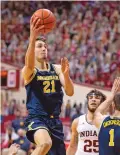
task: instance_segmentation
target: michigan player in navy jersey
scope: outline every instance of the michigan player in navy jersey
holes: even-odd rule
[[[106,100],[106,101],[101,104],[97,109],[94,115],[94,119],[93,121],[97,128],[99,128],[99,155],[120,155],[120,78],[117,78],[114,82],[113,87],[111,93],[111,94]],[[115,109],[114,113],[110,116],[104,116],[103,113],[105,109],[109,107],[112,102],[112,100],[115,107],[114,109]]]
[[[39,26],[40,21],[37,17],[33,20],[31,17],[30,26],[30,40],[25,59],[25,65],[23,69],[22,70],[22,74],[24,79],[26,91],[27,93],[27,98],[26,105],[29,113],[27,118],[25,122],[25,125],[27,129],[26,135],[29,140],[37,145],[36,149],[33,151],[32,155],[65,155],[65,147],[64,143],[63,138],[64,137],[62,124],[59,118],[59,115],[61,110],[61,106],[63,102],[63,96],[62,85],[65,91],[65,92],[68,96],[72,96],[74,92],[74,87],[69,75],[69,64],[67,58],[63,58],[61,61],[61,65],[55,65],[48,63],[47,58],[47,44],[44,38],[38,37],[39,31],[45,26]]]

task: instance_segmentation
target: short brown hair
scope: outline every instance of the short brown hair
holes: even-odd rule
[[[45,37],[41,36],[40,36],[36,38],[36,41],[42,41],[46,43],[47,43],[47,39]]]
[[[94,89],[92,90],[88,93],[86,97],[87,97],[88,100],[88,96],[92,95],[94,93],[96,95],[98,95],[102,97],[101,102],[101,103],[105,101],[106,99],[106,97],[101,91]]]
[[[114,97],[113,102],[114,100],[115,108],[116,110],[120,111],[120,92],[118,92]]]

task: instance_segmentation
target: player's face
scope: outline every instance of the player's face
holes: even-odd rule
[[[46,60],[47,58],[47,44],[45,42],[41,41],[37,40],[39,41],[36,41],[35,46],[35,56],[37,60],[37,61]]]
[[[100,105],[101,101],[101,96],[97,95],[93,95],[95,94],[88,96],[88,110],[91,112],[95,112],[96,108]]]

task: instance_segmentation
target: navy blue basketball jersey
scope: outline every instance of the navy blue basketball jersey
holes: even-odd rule
[[[63,96],[62,85],[61,85],[59,77],[55,70],[55,66],[53,64],[49,64],[49,69],[46,71],[42,71],[36,68],[35,67],[34,72],[29,82],[25,86],[27,94],[27,99],[26,104],[29,114],[29,116],[35,117],[38,116],[48,116],[50,115],[59,116],[59,115],[61,111],[61,106],[63,102]]]
[[[105,118],[101,126],[99,134],[99,155],[120,155],[120,119],[115,117],[116,118],[112,118],[109,116]]]

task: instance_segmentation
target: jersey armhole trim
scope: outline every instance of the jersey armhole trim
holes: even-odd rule
[[[61,72],[59,73],[57,72],[56,67],[53,63],[52,65],[57,75],[59,76]]]
[[[80,126],[81,123],[81,119],[79,118],[82,118],[82,120],[85,119],[85,114],[83,115],[82,115],[78,117],[78,121],[77,128],[76,129],[78,133],[79,124]],[[84,115],[84,118],[81,117],[83,117]]]
[[[25,81],[25,86],[29,84],[33,79],[35,76],[37,72],[37,70],[35,68],[34,71],[30,78],[26,83]]]

